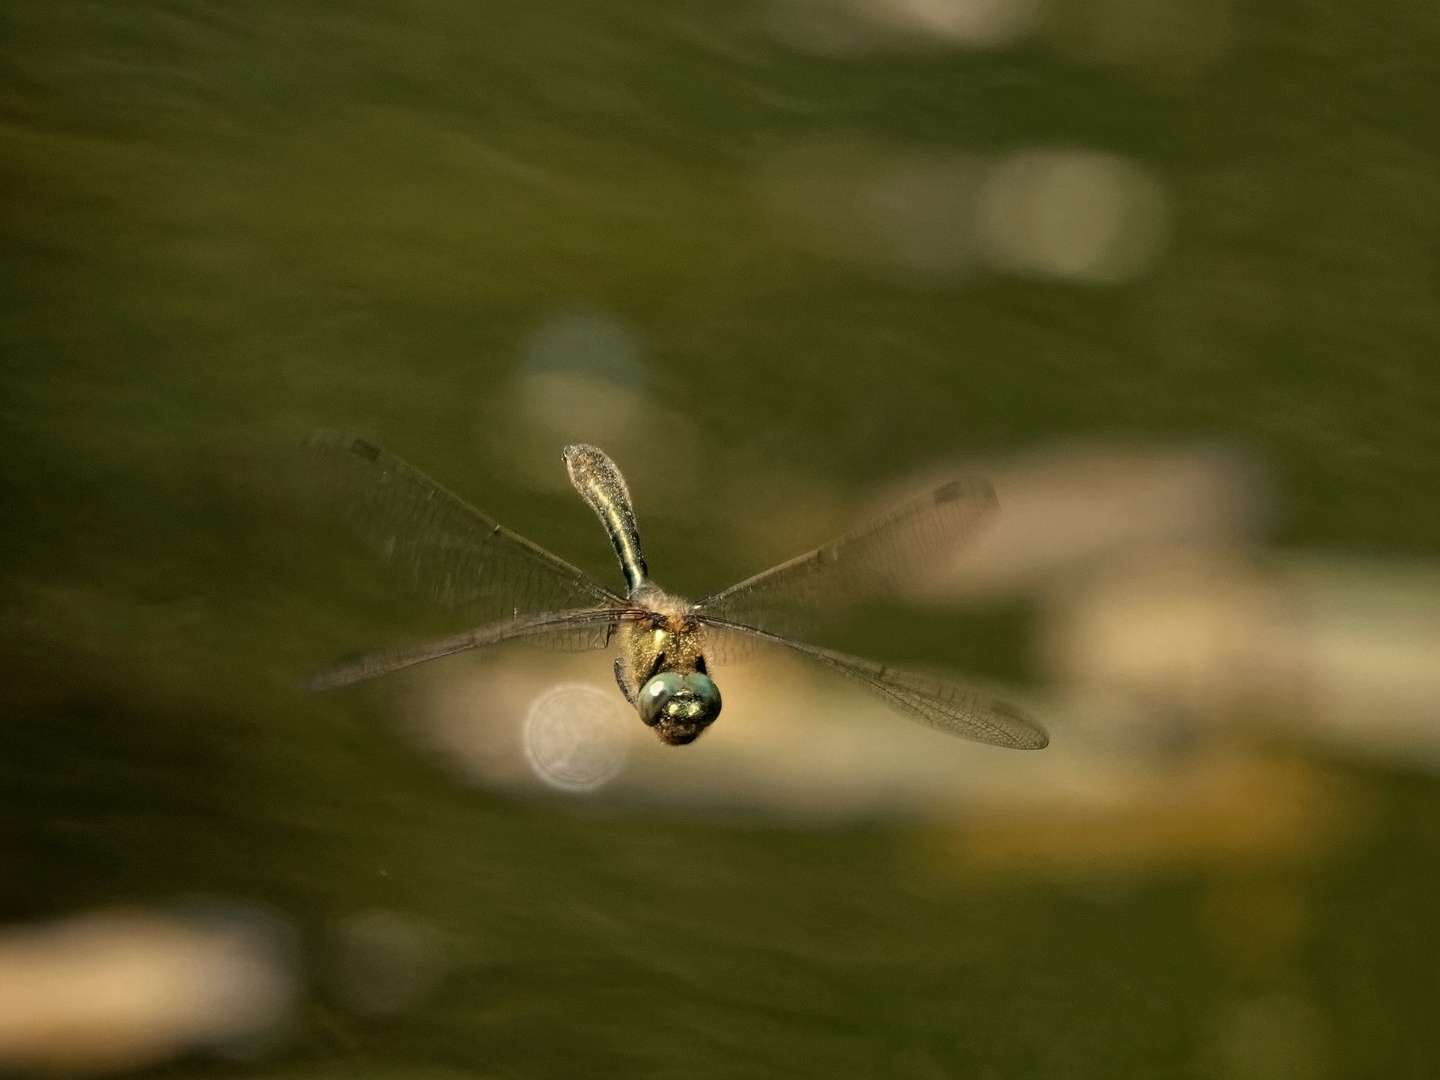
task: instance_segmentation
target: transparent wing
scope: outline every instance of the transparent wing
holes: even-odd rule
[[[965,541],[998,506],[992,486],[984,479],[960,479],[951,482],[849,532],[830,543],[745,580],[699,602],[697,611],[707,616],[784,635],[803,635],[827,615],[853,604],[895,592],[916,581],[942,555]]]
[[[389,647],[325,667],[307,676],[301,683],[302,688],[314,691],[327,690],[377,677],[411,666],[453,654],[517,639],[541,639],[550,646],[576,651],[605,648],[619,622],[636,617],[636,609],[588,609],[551,613],[477,628],[429,642]]]
[[[387,561],[403,572],[416,587],[444,605],[484,619],[503,619],[564,609],[624,607],[624,601],[587,574],[505,528],[416,469],[362,437],[342,432],[320,431],[311,436],[304,446],[304,482],[313,487],[316,498],[338,505],[356,531]]]
[[[746,638],[790,649],[855,680],[911,718],[943,732],[979,742],[1016,749],[1043,749],[1050,741],[1043,726],[1013,706],[988,697],[958,683],[936,676],[899,668],[817,647],[750,627],[701,616],[707,627],[707,641],[718,639],[723,649],[726,638]]]

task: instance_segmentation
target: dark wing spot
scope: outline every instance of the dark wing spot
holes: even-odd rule
[[[363,439],[357,438],[351,444],[351,452],[369,461],[375,461],[382,454],[379,447]]]
[[[937,488],[933,493],[933,500],[935,504],[943,504],[957,499],[962,495],[963,486],[960,480],[953,480]]]

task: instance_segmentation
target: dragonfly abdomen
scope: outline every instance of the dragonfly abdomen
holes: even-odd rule
[[[617,467],[600,449],[584,444],[573,444],[565,447],[562,455],[573,485],[601,520],[612,543],[632,597],[646,581],[648,572],[641,547],[636,520],[627,486]]]

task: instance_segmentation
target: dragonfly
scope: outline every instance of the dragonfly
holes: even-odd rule
[[[710,665],[742,658],[759,646],[788,650],[858,683],[904,715],[948,734],[1008,748],[1039,749],[1049,744],[1046,729],[1020,709],[944,677],[844,654],[803,640],[825,617],[907,587],[941,556],[976,533],[999,506],[990,483],[976,478],[953,479],[832,541],[693,603],[651,581],[627,484],[615,463],[594,445],[566,445],[561,456],[574,488],[600,518],[627,584],[623,595],[495,521],[412,466],[360,435],[321,430],[306,441],[307,473],[325,499],[338,501],[353,528],[379,555],[440,604],[479,616],[479,626],[437,640],[391,646],[319,669],[302,682],[310,690],[329,690],[459,653],[522,640],[571,651],[615,649],[614,674],[619,691],[664,744],[689,745],[718,718],[723,702]]]

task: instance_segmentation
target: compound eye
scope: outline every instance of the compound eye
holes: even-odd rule
[[[682,677],[676,672],[663,672],[651,678],[639,692],[637,704],[640,717],[647,726],[654,726],[665,714],[666,707],[680,690],[682,685]]]
[[[637,703],[640,717],[649,726],[660,725],[662,733],[688,732],[691,739],[718,717],[721,706],[720,691],[708,675],[697,671],[681,675],[674,672],[663,672],[650,679],[640,691]]]
[[[689,717],[696,723],[703,726],[712,722],[719,714],[721,707],[721,697],[718,687],[708,675],[699,671],[688,674],[684,680],[684,689],[689,691],[691,698]]]

